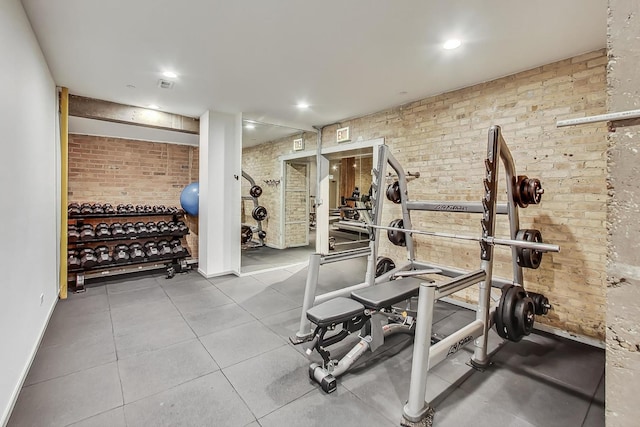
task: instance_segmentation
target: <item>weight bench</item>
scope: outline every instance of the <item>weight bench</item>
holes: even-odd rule
[[[418,295],[420,284],[426,280],[412,277],[406,277],[351,292],[351,298],[339,297],[320,304],[309,309],[306,314],[309,321],[316,325],[310,347],[305,351],[309,357],[314,349],[322,356],[324,364],[312,363],[309,368],[309,377],[320,384],[322,389],[328,394],[336,390],[336,378],[345,372],[369,349],[374,353],[384,342],[384,338],[398,332],[413,333],[414,318],[407,315],[407,311],[398,312],[391,307]],[[338,343],[355,331],[360,331],[360,341],[339,361],[332,360],[326,347]],[[340,325],[342,330],[330,336],[326,336],[327,332],[335,330]]]

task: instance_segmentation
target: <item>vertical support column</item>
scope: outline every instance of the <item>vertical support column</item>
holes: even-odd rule
[[[483,217],[481,221],[483,238],[493,237],[495,233],[496,207],[500,153],[500,143],[501,135],[499,126],[492,126],[489,131],[487,153],[485,163],[486,173],[484,181],[485,194],[482,201],[483,209]],[[483,334],[474,341],[475,349],[471,362],[474,366],[483,367],[488,364],[487,349],[487,344],[489,325],[489,309],[492,278],[492,268],[493,246],[481,240],[481,268],[486,272],[486,279],[479,284],[478,306],[475,319],[483,321]]]
[[[322,254],[329,254],[329,205],[328,201],[329,197],[329,160],[320,154],[316,156],[317,162],[317,171],[319,179],[317,190],[317,194],[320,198],[316,200],[316,252]]]
[[[66,299],[68,290],[67,273],[67,232],[68,214],[67,210],[68,200],[68,135],[69,97],[68,88],[62,87],[60,95],[60,132],[61,188],[60,197],[61,195],[60,210],[61,225],[60,232],[60,252],[59,299]]]
[[[241,189],[240,191],[242,135],[241,114],[227,114],[207,111],[200,118],[199,198],[199,272],[206,278],[231,273],[239,273],[240,267]]]
[[[421,283],[420,286],[418,300],[418,316],[415,334],[411,373],[409,395],[407,403],[403,409],[403,418],[412,423],[416,423],[433,414],[433,410],[425,400],[431,340],[433,313],[435,298],[436,283]]]

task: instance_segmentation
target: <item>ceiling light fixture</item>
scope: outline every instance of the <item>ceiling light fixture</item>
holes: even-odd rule
[[[154,104],[150,104],[149,106],[148,104],[148,108],[156,110],[160,108],[159,106]]]
[[[175,72],[169,71],[165,71],[164,73],[163,71],[163,76],[169,78],[177,78],[177,74]]]
[[[255,125],[251,123],[247,123],[246,125],[245,123],[245,128],[248,129],[255,129]]]
[[[297,107],[301,109],[305,109],[309,108],[309,104],[302,102],[301,102],[297,104]]]
[[[458,48],[461,44],[461,41],[457,39],[452,39],[448,40],[444,43],[443,48],[447,50],[450,50]]]

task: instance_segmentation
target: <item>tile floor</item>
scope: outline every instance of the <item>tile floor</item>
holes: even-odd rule
[[[339,380],[337,392],[327,395],[308,379],[308,359],[286,339],[297,330],[307,269],[296,267],[241,277],[228,276],[207,280],[193,272],[168,280],[162,275],[120,278],[89,287],[86,293],[71,295],[68,300],[59,301],[9,422],[8,426],[398,426],[403,404],[407,398],[413,348],[407,336],[394,336],[376,354],[370,354]],[[429,375],[427,399],[436,403],[435,426],[604,426],[604,351],[544,334],[532,334],[519,343],[502,343],[494,333],[490,339],[496,351],[492,366],[484,372],[473,371],[465,364],[471,353],[466,348],[433,369]],[[359,259],[322,268],[318,287],[323,291],[362,281],[364,266]],[[474,318],[472,312],[439,302],[433,331],[444,335]]]

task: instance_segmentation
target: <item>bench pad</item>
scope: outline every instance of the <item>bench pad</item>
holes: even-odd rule
[[[379,284],[355,291],[351,293],[351,297],[355,300],[361,303],[368,309],[379,310],[405,300],[413,296],[418,296],[420,283],[425,280],[409,277],[401,279]]]
[[[313,323],[321,327],[331,326],[330,325],[347,321],[357,316],[360,316],[364,314],[365,307],[360,303],[352,299],[342,297],[338,297],[313,307],[307,311],[307,318]]]

